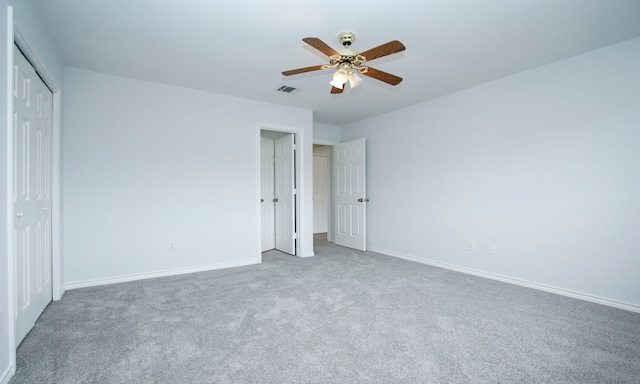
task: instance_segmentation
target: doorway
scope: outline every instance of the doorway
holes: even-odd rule
[[[328,218],[326,237],[328,241],[339,245],[364,251],[366,247],[366,207],[369,200],[366,193],[366,144],[364,138],[343,142],[314,142],[314,236],[323,237],[321,219],[317,224],[315,216],[325,214],[321,204],[316,204],[316,200],[324,201],[324,197],[317,198],[325,191],[319,191],[324,180],[324,159],[316,159],[316,156],[327,156],[328,165],[327,172],[329,193],[327,214]]]
[[[264,252],[272,249],[276,249],[292,255],[297,255],[297,212],[298,208],[296,174],[296,135],[292,133],[266,130],[260,130],[260,185],[261,239],[261,251]]]
[[[331,226],[331,163],[331,159],[332,147],[327,145],[313,144],[313,216],[313,229],[314,237],[321,234],[325,236],[331,241],[329,234]]]

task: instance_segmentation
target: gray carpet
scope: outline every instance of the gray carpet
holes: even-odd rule
[[[530,383],[640,383],[640,314],[520,287],[372,253],[347,250],[317,238],[315,258],[299,259],[273,250],[264,254],[262,264],[216,271],[68,291],[61,301],[51,303],[18,349],[16,374],[10,383]]]

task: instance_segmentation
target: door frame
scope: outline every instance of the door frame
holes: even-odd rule
[[[7,215],[5,219],[7,223],[7,244],[8,274],[7,278],[9,306],[8,313],[4,317],[8,331],[11,356],[9,357],[10,365],[15,369],[16,365],[15,352],[17,347],[15,337],[14,309],[16,303],[14,250],[15,246],[13,239],[13,219],[14,213],[12,200],[14,172],[13,149],[13,91],[14,81],[13,70],[14,62],[13,45],[17,45],[53,94],[52,111],[53,116],[52,139],[52,228],[51,244],[52,248],[52,300],[60,300],[65,292],[63,281],[63,264],[61,240],[61,166],[61,121],[62,87],[52,77],[36,51],[32,49],[26,38],[22,35],[18,27],[14,24],[13,7],[9,6],[7,10],[7,40],[5,44],[7,55],[7,105],[6,135],[7,143],[7,175],[6,186],[8,194],[6,203]]]
[[[328,222],[327,241],[333,242],[334,234],[334,206],[333,208],[334,200],[334,191],[333,168],[333,154],[334,146],[340,143],[339,141],[324,140],[320,140],[314,139],[312,144],[322,145],[330,147],[330,154],[328,158],[329,187],[328,218]]]
[[[266,123],[257,123],[255,132],[256,162],[256,180],[255,207],[257,214],[257,220],[255,232],[256,244],[256,260],[262,263],[261,238],[261,212],[260,197],[261,193],[260,176],[260,143],[261,131],[264,130],[294,134],[296,148],[294,160],[295,164],[296,192],[296,196],[295,200],[296,206],[295,218],[296,222],[296,257],[307,257],[314,256],[313,251],[305,253],[307,242],[313,244],[313,232],[311,227],[309,232],[306,227],[305,219],[307,215],[312,215],[312,212],[306,212],[305,208],[306,194],[314,192],[306,190],[305,185],[307,164],[305,160],[306,156],[306,139],[302,128]],[[307,232],[311,233],[311,238],[308,238]]]

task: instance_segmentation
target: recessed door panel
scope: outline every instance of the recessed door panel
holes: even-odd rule
[[[344,236],[348,235],[347,227],[348,223],[348,218],[347,211],[349,207],[344,204],[337,204],[337,224],[336,233]]]
[[[31,276],[30,269],[31,265],[30,261],[32,244],[31,239],[31,229],[29,225],[25,225],[15,231],[16,235],[16,243],[15,251],[16,255],[17,285],[18,289],[17,294],[18,298],[17,302],[19,311],[24,311],[28,309],[31,302],[31,292],[30,288]]]
[[[351,163],[350,166],[350,174],[349,172],[350,180],[350,193],[353,194],[361,195],[363,187],[361,184],[361,165],[363,164],[357,163]]]
[[[16,158],[18,162],[18,170],[19,174],[18,179],[19,191],[19,199],[25,202],[30,201],[31,177],[30,178],[31,170],[31,126],[30,121],[23,117],[20,126],[21,129],[18,132],[18,150],[16,154]]]
[[[351,220],[350,231],[350,236],[355,237],[360,237],[362,228],[361,229],[360,215],[361,211],[361,207],[357,205],[351,205],[351,209],[350,216]]]

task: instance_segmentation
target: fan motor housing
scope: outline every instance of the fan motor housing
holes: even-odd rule
[[[339,35],[339,40],[342,45],[346,47],[347,47],[352,44],[355,40],[355,34],[352,32],[344,32]]]
[[[351,59],[351,60],[359,53],[355,51],[347,48],[339,50],[338,49],[338,53],[345,59]]]

